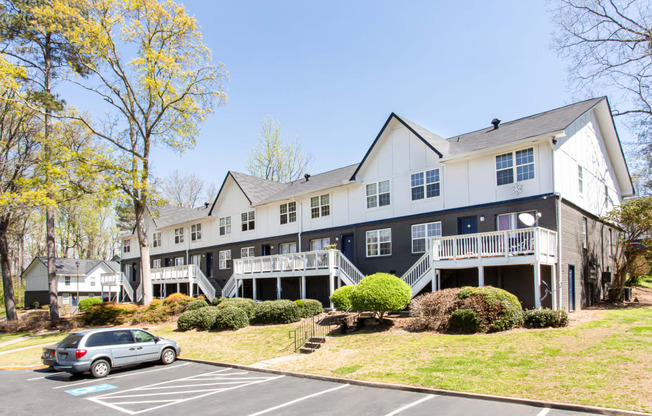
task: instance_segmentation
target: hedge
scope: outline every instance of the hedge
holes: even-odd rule
[[[299,321],[301,317],[299,306],[295,302],[288,300],[277,300],[273,301],[267,301],[256,304],[255,315],[254,322],[264,324],[285,324]]]
[[[199,310],[193,310],[182,313],[179,317],[177,321],[177,329],[181,331],[186,331],[197,328],[198,324]]]
[[[499,308],[494,319],[487,323],[489,332],[504,331],[523,324],[523,311],[520,302],[516,296],[502,289],[496,288],[490,286],[478,287],[473,287],[467,286],[461,288],[456,296],[462,300],[476,296],[484,298],[489,309],[495,308]]]
[[[483,322],[482,318],[478,317],[475,311],[471,309],[459,309],[454,311],[451,315],[449,320],[449,324],[451,329],[466,333],[474,333],[479,332],[482,326]]]
[[[89,307],[82,315],[81,318],[82,322],[86,325],[115,325],[124,323],[133,315],[137,312],[138,308],[136,305],[132,304],[100,303]]]
[[[249,321],[253,320],[255,316],[256,307],[256,303],[253,299],[243,298],[221,298],[222,300],[217,305],[220,309],[229,306],[236,307],[244,310],[247,315]]]
[[[564,310],[557,311],[549,309],[542,309],[540,310],[528,310],[524,311],[524,326],[527,328],[542,328],[551,327],[556,328],[568,326],[568,313]]]
[[[317,315],[323,312],[323,306],[321,302],[317,300],[311,299],[300,299],[295,301],[299,308],[301,318],[305,318]]]
[[[92,297],[88,297],[90,298],[85,298],[80,300],[78,303],[79,311],[83,313],[84,312],[90,307],[94,305],[102,303],[102,300],[98,298]]]
[[[200,309],[206,307],[210,306],[209,305],[205,300],[198,300],[194,301],[188,305],[187,310],[190,311]]]
[[[226,306],[222,307],[210,308],[216,310],[215,319],[213,326],[213,328],[221,330],[228,329],[235,330],[249,326],[249,321],[248,316],[244,309],[236,306]]]

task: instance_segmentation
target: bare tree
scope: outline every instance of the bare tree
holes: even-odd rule
[[[289,182],[300,178],[306,171],[311,162],[311,157],[303,151],[298,139],[293,143],[284,140],[281,134],[281,127],[278,120],[273,120],[269,116],[262,121],[261,136],[256,147],[251,149],[247,165],[249,172],[253,175],[266,179],[279,182]]]
[[[206,188],[206,183],[197,175],[193,173],[183,175],[177,170],[173,170],[167,177],[160,180],[160,195],[168,204],[181,207],[194,208],[206,201],[202,201]]]

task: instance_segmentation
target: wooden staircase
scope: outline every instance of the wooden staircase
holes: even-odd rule
[[[312,337],[305,343],[303,347],[300,348],[300,353],[305,354],[309,354],[320,348],[326,342],[326,338],[324,337]]]

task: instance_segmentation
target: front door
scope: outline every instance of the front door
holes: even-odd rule
[[[575,266],[570,264],[569,264],[568,274],[569,296],[568,294],[569,304],[569,310],[574,312],[575,308]]]
[[[261,255],[263,256],[267,256],[271,255],[271,246],[268,244],[263,244],[261,248]]]
[[[461,218],[458,218],[458,234],[472,234],[477,233],[477,217],[465,217]]]
[[[354,260],[354,243],[353,234],[342,235],[342,252],[345,256],[347,258],[351,261],[353,262]]]
[[[211,277],[212,277],[213,262],[213,258],[212,253],[208,252],[210,253],[206,253],[206,276]]]

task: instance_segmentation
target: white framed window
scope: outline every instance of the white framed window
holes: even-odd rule
[[[412,200],[418,200],[426,198],[430,198],[440,196],[440,172],[438,168],[426,171],[416,173],[411,175],[411,196]]]
[[[255,228],[255,211],[249,211],[241,214],[242,232],[247,231],[254,230]]]
[[[155,233],[153,233],[153,246],[154,248],[162,246],[161,245],[161,233],[159,232]]]
[[[295,242],[290,242],[292,243],[281,243],[279,246],[279,254],[285,254],[296,253],[297,251],[297,247]]]
[[[96,284],[96,277],[94,276],[90,276],[89,281],[89,285],[91,286],[95,286]]]
[[[316,239],[310,240],[309,246],[311,251],[325,250],[330,244],[330,238],[318,238],[320,239]]]
[[[185,260],[184,257],[175,257],[174,262],[175,266],[183,266],[185,264]]]
[[[201,255],[197,254],[190,256],[190,263],[198,267],[201,267]]]
[[[578,191],[581,197],[583,194],[584,189],[583,176],[583,167],[580,165],[578,165],[577,176],[578,174]]]
[[[66,305],[70,304],[70,294],[68,293],[63,293],[62,296],[62,304]]]
[[[386,229],[366,231],[366,251],[367,257],[374,257],[387,256],[391,255],[391,227]]]
[[[71,282],[71,278],[70,276],[66,276],[65,278],[64,276],[64,285],[66,286],[70,286]]]
[[[389,179],[384,181],[380,181],[376,183],[371,183],[366,185],[366,194],[367,208],[373,208],[377,207],[390,205],[391,200],[390,193],[390,183]]]
[[[175,228],[174,232],[175,234],[175,244],[180,244],[184,242],[184,228]]]
[[[536,220],[537,216],[537,211],[526,211],[524,212],[506,213],[497,215],[497,231],[512,230],[519,229],[528,228],[528,226],[519,220],[518,215],[522,213],[526,213],[532,215]]]
[[[129,253],[130,251],[130,241],[129,239],[125,239],[124,241],[123,239],[123,252],[125,253]]]
[[[191,225],[191,241],[197,241],[201,239],[201,223],[197,223],[199,224],[195,224]]]
[[[219,268],[220,270],[229,269],[231,268],[231,250],[221,250],[223,251],[219,251]]]
[[[280,224],[286,224],[296,222],[296,202],[288,202],[290,203],[280,204]]]
[[[412,225],[411,229],[412,241],[412,253],[424,253],[429,247],[429,242],[432,237],[441,237],[442,234],[441,221]]]
[[[583,217],[582,224],[582,245],[584,249],[588,249],[588,221],[586,217]]]
[[[153,269],[160,268],[161,266],[161,259],[154,259],[152,262],[152,267]]]
[[[529,148],[527,149],[507,153],[496,156],[496,171],[497,185],[501,185],[513,183],[516,176],[516,181],[523,181],[535,178],[534,171],[534,148]],[[514,167],[516,167],[516,175],[514,172]]]
[[[219,231],[221,236],[231,234],[231,216],[226,216],[228,217],[223,217],[219,219]]]
[[[249,247],[245,247],[241,248],[241,258],[244,258],[255,257],[255,247],[253,246]]]
[[[318,218],[330,215],[330,198],[329,194],[319,196],[311,197],[310,201],[311,203],[311,218]]]

